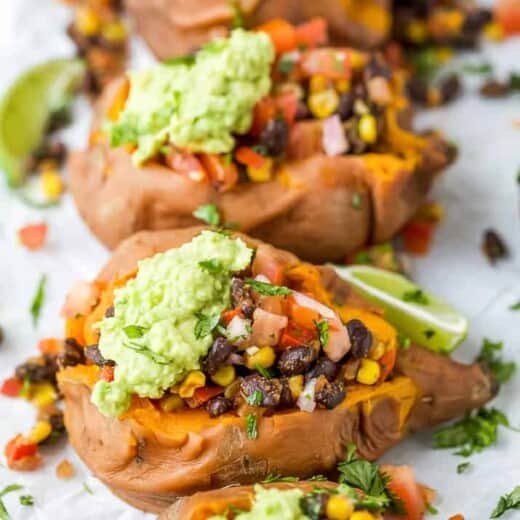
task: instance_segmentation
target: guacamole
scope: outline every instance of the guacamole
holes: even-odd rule
[[[271,87],[271,65],[274,59],[274,48],[267,34],[236,29],[229,38],[216,40],[203,47],[194,58],[186,57],[156,66],[148,71],[130,73],[130,90],[127,102],[117,122],[109,127],[112,146],[130,143],[138,145],[132,157],[138,165],[155,154],[163,144],[170,142],[182,149],[209,154],[230,152],[235,144],[232,134],[246,134],[252,124],[252,110],[257,102],[269,92]]]
[[[221,313],[230,303],[230,286],[232,273],[242,270],[248,266],[252,257],[252,252],[243,241],[212,231],[204,231],[188,243],[139,262],[137,276],[115,292],[113,317],[105,317],[98,325],[100,332],[99,348],[104,358],[116,362],[113,382],[99,381],[94,388],[91,400],[105,416],[119,416],[129,407],[131,395],[136,394],[142,397],[158,398],[169,388],[183,379],[189,371],[200,369],[200,358],[206,354],[212,342],[211,327],[217,324]]]

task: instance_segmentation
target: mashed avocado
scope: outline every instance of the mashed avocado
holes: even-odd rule
[[[242,240],[229,237],[217,232],[204,231],[190,242],[177,249],[172,249],[139,262],[137,276],[115,292],[113,317],[106,317],[98,324],[100,332],[99,348],[104,357],[116,361],[114,382],[99,381],[94,388],[92,400],[102,413],[109,416],[118,416],[129,407],[131,395],[136,394],[142,397],[158,398],[167,389],[183,379],[188,372],[200,368],[199,359],[206,354],[212,342],[211,325],[230,304],[230,285],[232,273],[242,270],[249,265],[253,253]]]
[[[309,517],[303,514],[300,507],[300,500],[305,494],[299,489],[281,490],[274,488],[267,489],[257,485],[255,487],[255,499],[251,511],[237,514],[234,520],[310,520]],[[209,520],[227,520],[227,516],[218,515],[210,518]]]
[[[173,60],[171,64],[163,64],[146,71],[130,73],[130,93],[124,109],[116,123],[110,127],[111,144],[115,146],[127,143],[137,143],[137,149],[133,155],[134,161],[139,164],[154,155],[164,143],[170,142],[181,148],[196,152],[213,153],[229,153],[234,145],[233,133],[245,134],[252,124],[252,110],[256,103],[270,91],[271,85],[270,73],[275,51],[270,39],[266,34],[236,29],[228,39],[219,39],[203,47],[193,60],[188,58]]]

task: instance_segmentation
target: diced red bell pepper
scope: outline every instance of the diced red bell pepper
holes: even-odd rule
[[[497,22],[502,28],[505,34],[511,34],[520,33],[520,0],[500,0],[495,3],[495,13]]]
[[[113,366],[105,365],[100,370],[99,375],[99,379],[103,381],[110,382],[114,381],[114,368]]]
[[[0,393],[8,397],[18,397],[20,394],[23,384],[23,383],[19,378],[12,377],[3,381],[2,385],[0,388]]]
[[[322,17],[315,17],[305,23],[301,24],[296,27],[296,44],[299,46],[305,46],[309,48],[313,48],[326,44],[328,40],[328,32],[327,21]]]
[[[287,326],[282,333],[279,344],[279,347],[284,348],[290,348],[302,345],[311,341],[317,337],[316,332],[314,331],[297,326],[294,322],[290,321],[288,326]]]
[[[222,319],[223,323],[227,326],[232,320],[235,316],[241,316],[242,312],[240,308],[237,308],[233,309],[227,310],[222,313]]]
[[[253,136],[259,136],[269,121],[276,117],[277,109],[276,102],[272,96],[265,96],[255,105],[253,113],[253,122],[249,133]]]
[[[194,396],[185,400],[190,408],[197,408],[201,406],[208,401],[214,397],[223,393],[224,392],[224,388],[216,386],[206,386],[195,389]]]
[[[257,31],[266,33],[270,38],[277,54],[281,54],[292,50],[296,48],[296,31],[295,27],[284,19],[279,18],[277,19],[273,19],[257,27]]]
[[[231,161],[220,155],[210,154],[204,154],[199,157],[202,164],[207,172],[212,183],[216,185],[221,192],[227,191],[234,187],[238,183],[239,177],[238,170],[235,164]]]
[[[43,223],[36,224],[30,224],[23,227],[18,230],[18,237],[22,245],[28,249],[33,250],[37,250],[43,247],[46,239],[48,228],[47,224]]]
[[[17,435],[12,439],[8,442],[5,448],[4,453],[8,461],[17,461],[23,458],[35,455],[37,452],[37,444],[25,441],[21,435]]]
[[[397,354],[397,348],[392,348],[394,349],[387,350],[383,356],[379,359],[379,363],[381,367],[381,372],[379,382],[385,381],[392,372],[395,366]]]
[[[412,221],[407,224],[403,230],[403,242],[405,251],[418,255],[424,255],[428,253],[430,249],[436,225],[434,222],[426,221]]]
[[[40,340],[38,344],[38,350],[43,354],[49,354],[51,355],[59,353],[62,347],[63,343],[62,339],[54,338],[45,338]]]
[[[201,162],[195,155],[188,152],[183,152],[173,151],[165,157],[166,164],[177,173],[186,176],[195,181],[200,182],[206,181],[208,177],[206,172]]]
[[[351,61],[351,54],[349,49],[339,48],[324,48],[320,49],[316,49],[304,52],[301,61],[301,71],[304,76],[312,76],[320,74],[330,79],[335,79],[350,78],[352,72]]]
[[[262,155],[254,151],[251,147],[241,146],[236,150],[235,155],[235,159],[240,163],[246,166],[257,169],[262,167],[264,165],[265,159]]]

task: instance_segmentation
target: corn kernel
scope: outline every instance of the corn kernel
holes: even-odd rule
[[[41,173],[49,171],[54,171],[58,168],[58,164],[55,159],[50,158],[46,158],[38,162],[38,171]]]
[[[378,361],[385,353],[386,349],[384,343],[380,342],[377,342],[377,343],[370,351],[369,355],[370,359]]]
[[[441,102],[441,94],[439,89],[435,87],[430,87],[427,92],[427,104],[432,107],[434,106],[438,106]]]
[[[185,398],[189,398],[193,397],[195,390],[206,385],[206,377],[204,373],[198,370],[190,372],[181,384],[179,388],[179,393],[180,397]]]
[[[304,383],[304,379],[303,375],[296,375],[298,376],[293,376],[289,378],[288,382],[290,391],[292,396],[295,401],[300,396],[303,390]]]
[[[236,379],[236,374],[234,366],[230,365],[222,365],[217,371],[211,378],[212,381],[222,387],[226,387],[232,383]]]
[[[47,406],[53,403],[57,400],[57,395],[53,385],[50,383],[40,383],[36,384],[31,384],[31,395],[30,399],[32,403],[38,407],[42,407]]]
[[[358,125],[358,133],[360,138],[365,142],[369,144],[375,143],[377,139],[377,123],[375,117],[371,114],[365,114],[361,116]]]
[[[169,396],[162,398],[160,402],[160,406],[161,410],[167,413],[180,409],[184,407],[184,402],[182,398],[178,395],[169,395]]]
[[[372,385],[376,383],[379,379],[381,371],[380,365],[376,361],[369,359],[362,359],[361,362],[360,367],[356,375],[356,379],[359,383],[367,385]]]
[[[484,28],[484,34],[486,38],[492,41],[500,41],[504,39],[504,32],[500,24],[493,22],[489,22]]]
[[[422,43],[426,39],[427,35],[427,28],[425,23],[418,20],[414,20],[408,25],[407,30],[407,35],[410,40],[415,43]]]
[[[344,496],[340,495],[331,495],[327,503],[326,510],[327,517],[332,520],[346,520],[350,519],[353,512],[353,505],[350,499]]]
[[[254,370],[258,364],[259,365],[264,368],[268,368],[272,366],[275,361],[276,355],[272,347],[263,347],[257,352],[251,356],[247,356],[246,365],[250,370]]]
[[[48,438],[52,432],[52,426],[48,421],[40,420],[35,425],[32,429],[28,436],[29,440],[34,443],[38,444],[42,442]]]
[[[347,92],[349,91],[351,87],[351,83],[349,79],[343,78],[342,79],[338,79],[335,83],[335,87],[338,92],[342,94]]]
[[[441,64],[443,64],[449,62],[453,57],[453,49],[452,49],[448,47],[439,47],[439,48],[435,50],[435,56],[437,61]]]
[[[367,511],[356,511],[350,516],[350,520],[376,520],[376,518],[374,515]]]
[[[102,37],[107,41],[116,43],[121,42],[125,39],[127,35],[127,31],[125,25],[120,21],[116,21],[105,24],[102,28],[101,33]]]
[[[364,66],[366,62],[367,56],[366,54],[359,51],[351,50],[350,53],[350,62],[353,69],[358,69]]]
[[[311,94],[308,99],[308,106],[314,116],[321,119],[331,116],[336,110],[339,104],[339,97],[336,91],[332,89],[328,89],[321,92]]]
[[[250,166],[247,167],[247,174],[251,182],[266,182],[270,180],[272,176],[273,162],[271,158],[264,158],[263,165],[259,168],[254,168]]]
[[[312,76],[309,83],[309,88],[310,92],[315,93],[321,92],[327,89],[328,87],[328,82],[327,78],[323,75],[319,74]]]
[[[96,35],[99,31],[101,27],[101,21],[95,10],[87,6],[83,6],[77,10],[76,14],[75,25],[79,32],[83,35],[88,36],[92,36]]]
[[[56,171],[49,170],[45,171],[41,174],[41,180],[42,190],[46,197],[50,199],[54,200],[60,197],[64,190],[64,184],[60,176]]]

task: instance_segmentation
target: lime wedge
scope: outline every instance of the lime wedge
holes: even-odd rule
[[[21,75],[6,92],[0,104],[0,168],[6,172],[8,184],[13,187],[19,186],[24,181],[24,161],[40,144],[43,138],[47,123],[51,113],[60,108],[70,100],[74,90],[78,85],[84,73],[84,66],[82,61],[74,59],[61,59],[50,61],[33,67]]]
[[[458,311],[438,298],[424,291],[401,275],[372,267],[360,265],[346,267],[334,266],[339,276],[351,284],[364,296],[371,302],[385,309],[385,318],[398,329],[401,334],[407,337],[413,342],[439,353],[450,353],[465,339],[468,329],[468,321]]]

